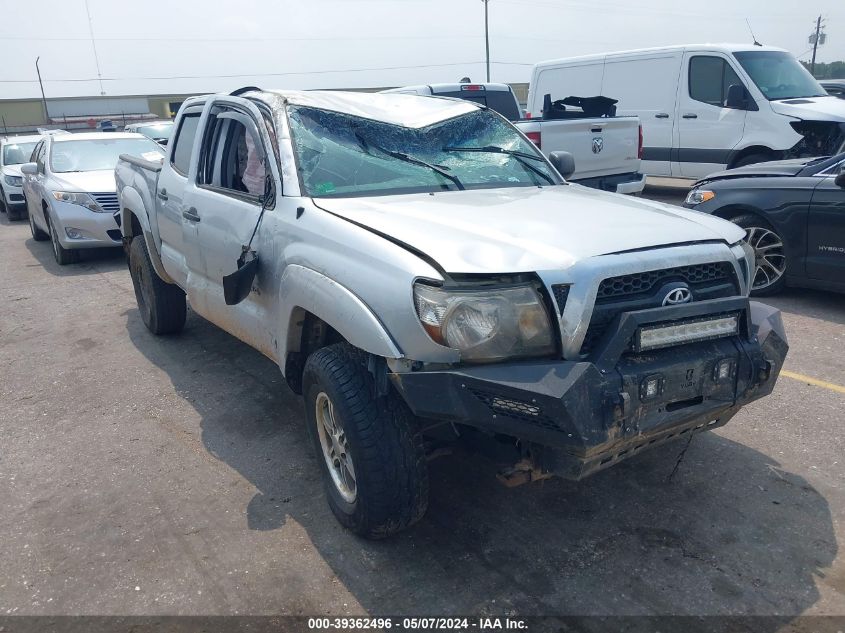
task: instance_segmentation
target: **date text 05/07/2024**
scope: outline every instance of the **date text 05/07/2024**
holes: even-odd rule
[[[484,631],[507,630],[528,630],[526,621],[518,618],[504,617],[404,617],[400,618],[382,617],[343,617],[341,618],[308,618],[308,629],[313,630],[400,630],[473,630]]]

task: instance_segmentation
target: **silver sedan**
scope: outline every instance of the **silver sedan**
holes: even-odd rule
[[[34,149],[32,162],[20,166],[24,180],[23,187],[32,235],[36,241],[51,239],[56,261],[61,265],[78,262],[80,249],[121,246],[121,233],[112,214],[118,209],[114,172],[114,168],[121,154],[129,154],[153,161],[163,158],[162,147],[140,134],[128,133],[85,133],[47,136]]]

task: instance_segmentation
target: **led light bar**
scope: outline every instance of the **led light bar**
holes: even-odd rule
[[[728,315],[712,318],[698,319],[672,323],[668,325],[660,325],[641,327],[637,332],[635,342],[636,350],[640,352],[669,347],[682,344],[731,336],[737,334],[739,329],[739,320],[738,315]]]

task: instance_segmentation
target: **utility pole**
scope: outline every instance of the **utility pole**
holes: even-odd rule
[[[89,7],[88,0],[85,0],[85,7],[88,20],[89,31],[92,48],[96,66],[100,90],[100,95],[104,95],[106,94],[103,88],[102,76],[93,28],[93,24]]]
[[[490,83],[490,60],[489,37],[488,14],[488,6],[489,0],[481,0],[484,4],[484,14],[485,36],[486,64],[486,82]]]
[[[40,56],[37,56],[35,64],[40,88],[42,97],[42,103],[44,111],[44,119],[46,123],[49,123],[49,116],[46,99],[41,76],[40,71],[39,64]]]
[[[820,14],[817,19],[816,24],[816,28],[814,37],[812,38],[813,48],[813,52],[811,64],[811,74],[815,75],[814,74],[816,59],[817,48],[820,42],[821,23],[822,17]]]

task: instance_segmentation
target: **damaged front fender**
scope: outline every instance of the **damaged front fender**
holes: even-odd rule
[[[793,158],[835,155],[845,150],[845,123],[833,121],[798,120],[790,123],[791,127],[803,138],[785,153],[785,158]]]

